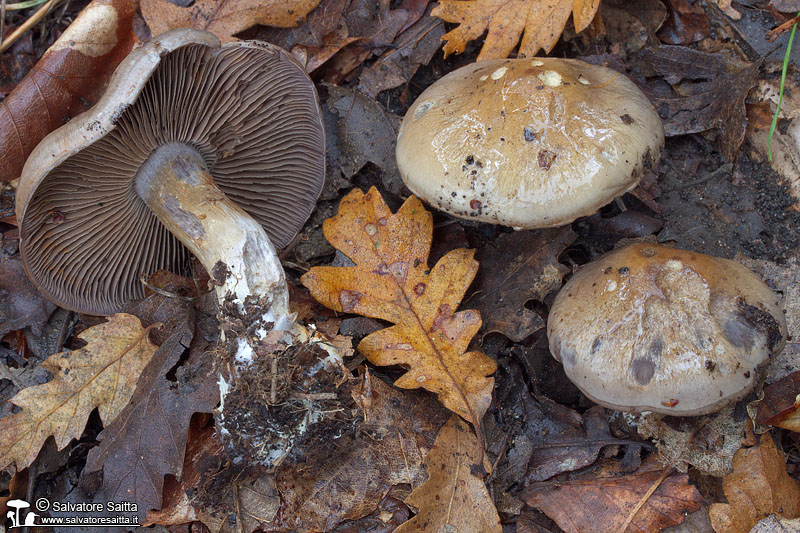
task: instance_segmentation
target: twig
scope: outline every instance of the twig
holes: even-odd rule
[[[5,26],[5,21],[6,11],[8,6],[6,4],[6,0],[0,0],[0,42],[2,39],[4,34]]]
[[[0,53],[2,53],[12,45],[26,32],[43,18],[60,0],[50,0],[38,10],[33,15],[17,28],[5,39],[0,44]]]
[[[794,25],[800,23],[800,14],[796,15],[796,16],[780,25],[767,33],[766,37],[765,37],[768,42],[773,42],[783,33],[787,31]]]

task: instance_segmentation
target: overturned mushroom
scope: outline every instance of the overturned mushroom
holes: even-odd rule
[[[632,412],[652,411],[666,414],[690,416],[710,413],[744,397],[753,389],[760,367],[784,347],[787,329],[779,298],[752,272],[737,262],[647,243],[617,249],[588,264],[578,271],[560,291],[550,312],[547,328],[551,353],[561,362],[568,377],[592,400],[607,407]]]
[[[258,387],[266,391],[266,404],[280,403],[275,386],[283,367],[290,367],[292,344],[314,344],[318,361],[310,363],[306,381],[321,380],[317,375],[342,370],[341,353],[297,324],[288,307],[288,287],[273,243],[282,248],[292,240],[313,209],[324,179],[324,132],[316,93],[310,78],[288,53],[267,43],[237,42],[223,45],[210,33],[184,29],[163,33],[129,55],[118,67],[103,98],[93,108],[46,137],[26,162],[16,197],[22,257],[28,275],[45,295],[65,308],[95,314],[116,313],[127,301],[144,296],[139,275],[161,269],[185,272],[190,252],[198,258],[216,283],[224,345],[219,360],[221,404],[217,421],[223,436],[231,434],[224,395],[235,392],[244,369],[268,369]],[[291,423],[264,428],[252,443],[258,449],[233,452],[269,464],[279,463],[310,424],[323,418],[315,400],[305,398],[294,411]],[[266,412],[265,404],[250,402],[247,407]],[[240,402],[238,416],[248,418]]]
[[[213,34],[191,30],[176,30],[157,37],[128,56],[117,69],[103,98],[90,110],[49,135],[36,148],[25,164],[17,195],[17,216],[20,227],[22,256],[28,275],[42,292],[64,308],[96,314],[116,313],[127,301],[144,296],[138,275],[164,269],[185,273],[190,250],[218,282],[220,300],[230,294],[242,303],[247,296],[269,297],[275,313],[288,315],[286,283],[273,244],[284,247],[296,234],[313,209],[324,179],[324,134],[315,88],[301,67],[286,52],[265,43],[240,42],[221,45]]]
[[[658,115],[643,93],[625,76],[610,69],[570,59],[537,58],[481,61],[451,72],[425,90],[407,112],[397,138],[397,163],[406,187],[432,205],[457,217],[526,229],[559,226],[591,213],[637,185],[640,179],[658,159],[664,143],[664,130]]]

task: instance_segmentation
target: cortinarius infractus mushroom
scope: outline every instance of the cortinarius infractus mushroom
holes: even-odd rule
[[[43,293],[65,308],[96,314],[115,313],[129,300],[144,296],[139,276],[159,269],[186,272],[189,249],[217,280],[220,300],[229,294],[242,303],[247,295],[270,298],[275,314],[288,314],[288,298],[283,271],[272,244],[282,248],[294,237],[314,207],[324,179],[324,134],[316,93],[308,76],[289,54],[267,43],[237,42],[223,45],[210,33],[184,29],[162,34],[132,53],[118,67],[102,99],[93,108],[44,138],[26,162],[17,194],[17,216],[20,228],[22,257],[29,276]]]
[[[734,261],[642,242],[617,249],[588,264],[578,271],[559,292],[550,312],[547,327],[551,354],[563,364],[567,376],[593,401],[610,408],[634,412],[650,411],[674,415],[692,416],[710,413],[744,397],[753,389],[760,367],[784,347],[787,329],[779,297],[751,271]]]
[[[398,134],[397,161],[403,181],[414,194],[454,216],[524,229],[561,226],[589,214],[636,186],[645,172],[657,161],[664,143],[664,128],[654,108],[640,90],[622,74],[607,68],[569,59],[536,58],[481,61],[451,72],[426,89],[409,109]]]

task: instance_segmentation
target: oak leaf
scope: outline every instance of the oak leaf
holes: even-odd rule
[[[765,388],[763,400],[759,404],[756,422],[776,426],[800,433],[800,371],[795,371],[777,382]]]
[[[800,514],[800,483],[788,476],[785,460],[768,434],[763,434],[759,446],[738,450],[733,460],[734,471],[723,479],[723,490],[728,503],[719,503],[711,505],[709,513],[714,531],[724,531],[729,533],[748,532],[761,519],[773,513],[785,518],[797,518]]]
[[[128,53],[135,42],[132,27],[134,4],[132,0],[95,0],[83,10],[66,30],[44,54],[41,59],[0,105],[0,181],[8,181],[17,178],[27,157],[43,137],[61,125],[68,118],[82,112],[102,94],[106,82],[118,64]]]
[[[457,417],[451,417],[440,431],[432,448],[424,461],[429,477],[427,481],[415,489],[404,502],[418,509],[416,516],[396,529],[394,533],[409,533],[415,531],[479,531],[483,533],[501,533],[503,529],[498,515],[482,479],[474,474],[472,467],[480,460],[476,452],[476,437],[466,424]],[[490,470],[487,463],[483,469]]]
[[[396,325],[367,335],[357,348],[371,363],[379,365],[407,365],[410,369],[394,383],[401,388],[424,388],[437,394],[442,404],[477,427],[490,404],[494,381],[490,376],[496,370],[496,362],[480,351],[466,351],[470,341],[482,325],[479,313],[473,310],[454,312],[476,274],[478,266],[472,250],[458,249],[450,251],[431,269],[426,265],[432,241],[432,217],[416,197],[411,197],[393,215],[376,189],[372,188],[366,195],[357,188],[342,199],[337,215],[324,221],[323,232],[329,242],[355,263],[353,267],[314,267],[300,279],[320,303],[339,312],[354,313],[391,322]]]
[[[0,469],[15,462],[18,470],[30,465],[49,436],[53,436],[59,449],[64,448],[72,439],[80,436],[93,409],[97,407],[103,424],[108,425],[117,417],[129,402],[140,374],[153,356],[157,348],[148,338],[147,331],[135,316],[120,313],[110,317],[108,322],[89,328],[77,336],[87,344],[83,348],[54,354],[40,364],[54,376],[51,381],[41,385],[25,388],[9,401],[21,408],[20,412],[0,419]]]
[[[522,37],[518,55],[532,57],[542,48],[549,54],[558,40],[572,12],[575,30],[579,33],[590,24],[600,4],[600,0],[441,0],[439,5],[431,14],[449,22],[460,24],[441,38],[447,41],[444,47],[445,55],[463,52],[468,41],[478,39],[488,28],[488,32],[477,60],[507,58]]]
[[[223,43],[234,40],[233,35],[258,24],[285,28],[301,25],[307,14],[319,4],[321,0],[228,0],[224,1],[212,0],[198,0],[189,7],[180,7],[166,0],[141,0],[140,5],[143,16],[153,35],[177,28],[188,27],[213,32]]]
[[[627,523],[629,516],[654,485],[659,482],[658,488],[649,496],[630,522],[627,531],[658,531],[668,526],[682,523],[687,513],[700,509],[702,497],[696,487],[688,483],[688,474],[672,474],[661,480],[663,470],[657,461],[647,461],[635,473],[619,475],[625,469],[621,463],[607,462],[594,469],[575,474],[564,480],[533,483],[522,492],[521,497],[528,505],[540,509],[568,533],[602,533],[618,530]]]

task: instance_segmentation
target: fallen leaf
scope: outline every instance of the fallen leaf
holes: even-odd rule
[[[526,398],[522,401],[525,408],[525,433],[530,451],[530,456],[527,467],[526,481],[543,481],[561,473],[574,471],[594,463],[600,451],[604,446],[616,444],[616,440],[611,436],[604,409],[599,406],[593,407],[581,416],[576,412],[544,397],[534,398]]]
[[[337,215],[325,221],[323,229],[328,241],[356,264],[352,267],[315,267],[301,277],[301,281],[320,303],[339,312],[354,313],[391,322],[396,325],[371,334],[360,342],[358,349],[371,363],[379,365],[407,365],[410,369],[394,383],[401,388],[423,388],[437,394],[442,404],[478,428],[491,400],[494,381],[490,376],[496,370],[496,362],[480,351],[466,351],[470,341],[482,324],[479,313],[473,310],[455,311],[475,275],[478,265],[471,250],[459,249],[449,252],[431,269],[426,265],[432,239],[432,216],[415,196],[410,197],[396,213],[392,214],[376,189],[372,188],[366,195],[356,188],[342,199]]]
[[[763,400],[759,404],[759,408],[756,422],[760,424],[766,424],[779,427],[800,433],[800,371],[798,371],[765,388]]]
[[[444,34],[444,23],[430,15],[432,5],[424,16],[399,34],[395,39],[392,48],[386,52],[376,61],[362,72],[359,77],[359,86],[370,96],[374,98],[382,91],[397,87],[410,81],[420,66],[428,64],[441,45],[441,38]]]
[[[396,390],[367,372],[351,393],[361,411],[358,435],[343,435],[326,446],[306,449],[307,457],[302,468],[284,468],[277,474],[277,487],[283,502],[278,516],[268,529],[312,531],[329,531],[346,519],[356,519],[369,514],[375,509],[393,485],[404,483],[417,487],[423,479],[423,459],[434,444],[435,435],[445,423],[447,414],[431,397],[410,391]]]
[[[89,451],[83,476],[103,470],[103,490],[106,497],[115,501],[123,500],[137,503],[139,518],[143,520],[147,511],[161,508],[164,476],[168,474],[180,476],[183,463],[189,425],[193,413],[211,413],[219,400],[219,390],[216,382],[217,378],[210,355],[202,356],[178,368],[176,382],[167,377],[189,346],[193,335],[183,305],[159,295],[154,299],[162,301],[163,305],[184,314],[179,326],[173,328],[150,362],[139,375],[136,390],[131,400],[114,422],[108,423],[98,437],[100,444]]]
[[[174,28],[189,27],[212,32],[223,42],[234,41],[234,35],[257,24],[286,28],[301,25],[307,14],[319,4],[321,0],[229,0],[221,2],[214,0],[198,0],[189,7],[180,7],[167,0],[140,0],[140,6],[143,16],[154,36]]]
[[[56,306],[47,300],[32,284],[25,273],[22,261],[18,258],[8,258],[0,261],[0,338],[9,332],[21,329],[30,326],[34,334],[40,335],[46,322]]]
[[[719,142],[722,153],[729,162],[734,160],[746,132],[746,115],[745,100],[751,88],[757,84],[761,60],[741,66],[726,60],[719,55],[693,50],[685,47],[664,45],[654,49],[644,49],[638,55],[638,65],[644,77],[662,76],[671,87],[657,82],[650,82],[642,88],[655,106],[664,122],[665,134],[669,136],[681,135],[715,129],[719,131]]]
[[[568,225],[563,228],[516,232],[503,235],[481,252],[480,259],[483,267],[477,278],[474,290],[475,295],[468,300],[468,304],[477,308],[484,318],[483,333],[499,332],[515,342],[520,342],[544,326],[544,321],[537,313],[525,307],[525,303],[530,300],[544,301],[545,295],[561,287],[563,276],[569,273],[569,269],[558,262],[558,256],[576,239],[576,235]]]
[[[697,2],[693,5],[686,0],[666,0],[668,15],[666,20],[658,33],[659,39],[666,44],[675,45],[685,45],[702,40],[710,35],[711,25],[710,20],[701,6]]]
[[[414,490],[404,502],[418,509],[417,515],[396,529],[394,533],[407,533],[415,531],[440,532],[474,531],[484,533],[499,533],[503,531],[500,520],[483,480],[473,473],[473,468],[480,459],[476,454],[477,444],[475,435],[463,421],[452,416],[439,433],[433,447],[425,459],[428,480]],[[490,470],[487,463],[484,469]]]
[[[53,355],[40,364],[54,376],[47,384],[25,388],[9,401],[21,408],[20,412],[0,419],[0,468],[15,463],[18,470],[29,466],[48,437],[53,436],[59,449],[63,449],[72,439],[80,436],[93,409],[97,408],[104,424],[108,425],[116,419],[130,400],[141,372],[153,356],[157,348],[147,337],[148,329],[142,328],[139,318],[122,313],[110,316],[108,322],[89,328],[77,336],[87,344],[82,348]]]
[[[339,170],[345,179],[352,177],[368,163],[372,163],[380,169],[384,184],[390,183],[389,189],[398,193],[403,186],[396,166],[395,147],[399,119],[382,108],[378,102],[359,91],[343,87],[327,86],[329,97],[323,108],[328,146],[328,172]]]
[[[619,531],[635,507],[662,475],[662,469],[657,461],[649,461],[633,474],[617,475],[621,464],[612,462],[607,463],[602,467],[575,474],[564,480],[535,483],[524,489],[521,496],[526,503],[541,510],[557,523],[567,533],[577,532],[584,533]],[[702,497],[697,489],[688,482],[688,474],[673,474],[666,477],[638,511],[629,526],[628,531],[656,531],[682,522],[686,514],[699,508]]]
[[[8,181],[17,178],[27,157],[42,138],[71,117],[87,109],[101,94],[109,77],[119,63],[130,51],[135,41],[132,31],[134,4],[132,0],[94,0],[77,17],[61,36],[44,54],[41,59],[0,105],[0,181]]]
[[[353,521],[345,522],[335,529],[333,533],[393,533],[395,529],[410,518],[411,513],[408,507],[395,493],[393,489],[381,502],[379,507],[369,515]]]
[[[779,518],[774,515],[770,515],[770,516],[761,520],[751,529],[750,533],[800,533],[800,519],[789,519]]]
[[[508,57],[522,36],[518,57],[532,57],[542,48],[548,54],[557,42],[572,12],[576,32],[582,32],[592,20],[600,4],[600,0],[441,0],[439,5],[431,14],[451,23],[459,23],[458,27],[445,34],[442,39],[447,41],[444,47],[445,57],[450,54],[463,52],[468,41],[477,39],[488,29],[484,44],[477,58],[478,61]]]
[[[800,517],[800,483],[787,475],[785,459],[768,434],[763,434],[759,445],[738,451],[733,460],[733,472],[723,479],[723,490],[728,503],[718,503],[711,505],[709,513],[714,530],[729,533],[747,533],[761,519],[773,514],[790,519]]]

